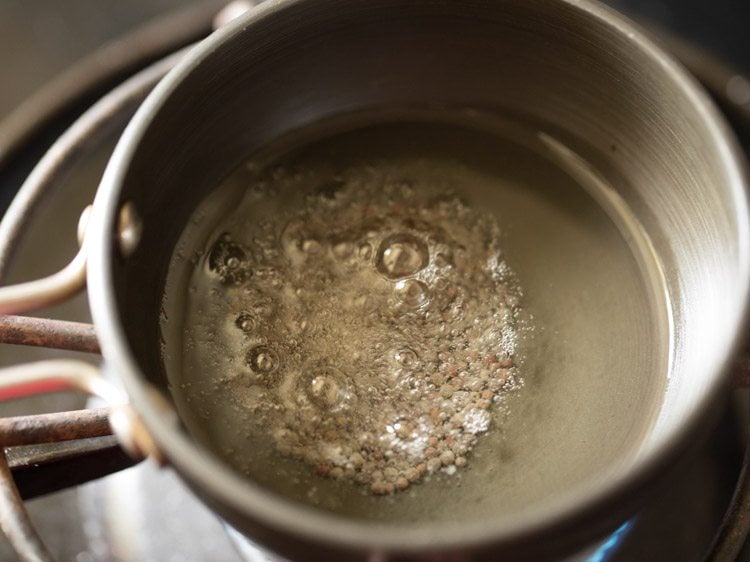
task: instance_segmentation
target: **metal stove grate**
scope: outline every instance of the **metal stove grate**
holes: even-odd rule
[[[113,442],[106,418],[107,410],[95,410],[85,413],[75,412],[0,420],[0,440],[5,450],[0,456],[0,523],[21,557],[42,560],[51,558],[26,517],[21,497],[32,497],[80,481],[81,473],[72,479],[55,481],[42,488],[33,488],[24,478],[25,467],[61,459],[77,473],[95,452],[107,450],[112,454],[101,463],[92,463],[92,476],[133,464]],[[84,103],[88,103],[98,94],[104,92],[118,80],[207,34],[219,2],[206,2],[178,17],[160,20],[158,27],[151,26],[120,41],[116,50],[120,57],[110,58],[106,69],[85,63],[70,72],[72,78],[60,80],[49,90],[29,102],[33,112],[26,106],[0,129],[0,176],[12,166],[15,159]],[[126,121],[154,84],[176,62],[177,54],[143,70],[107,95],[78,121],[56,146],[56,151],[42,160],[26,183],[0,227],[0,281],[5,277],[18,242],[32,226],[36,210],[56,188],[79,158]],[[6,316],[0,318],[0,342],[98,352],[97,342],[90,325]],[[706,85],[745,139],[750,139],[750,108],[733,100],[727,87],[738,75],[710,57],[686,44],[664,35],[664,42]],[[735,497],[708,557],[712,560],[735,560],[744,543],[750,523],[750,487],[743,468]],[[61,457],[58,450],[54,455],[28,446],[46,442],[59,437],[72,442]],[[243,556],[258,560],[257,550],[250,546]],[[234,540],[243,545],[243,538],[231,531]],[[70,431],[70,422],[80,420],[75,431]],[[610,548],[601,559],[610,559]]]

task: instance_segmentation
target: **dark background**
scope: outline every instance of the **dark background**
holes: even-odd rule
[[[189,4],[189,0],[0,0],[0,71],[4,75],[0,85],[0,119],[32,92],[76,60],[111,38],[158,14]],[[611,0],[607,3],[633,16],[644,17],[701,44],[744,72],[750,72],[750,0]]]
[[[689,39],[712,51],[744,72],[750,72],[750,1],[746,0],[612,0],[607,3],[630,15],[648,19]]]

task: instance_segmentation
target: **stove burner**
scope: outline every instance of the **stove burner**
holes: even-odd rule
[[[279,558],[269,555],[226,524],[218,523],[213,515],[191,497],[174,475],[158,473],[153,466],[144,465],[79,489],[80,509],[89,533],[87,550],[77,558],[82,561],[95,557],[108,558],[118,556],[126,560],[162,560],[171,554],[176,544],[191,544],[197,535],[203,538],[189,549],[196,557],[184,556],[185,560],[199,560],[214,556],[219,552],[229,553],[233,546],[243,559],[252,561],[283,562]],[[24,127],[14,120],[12,129],[0,127],[0,180],[14,177],[13,168],[19,155],[38,152],[38,145],[44,131],[54,130],[53,117],[59,118],[64,109],[75,107],[80,99],[91,99],[91,92],[101,92],[112,83],[112,78],[143,64],[148,60],[133,42],[128,48],[144,57],[136,61],[131,54],[116,68],[108,68],[109,73],[90,77],[82,88],[72,88],[69,82],[53,105],[49,103],[50,95],[35,114],[26,110],[26,115],[34,114]],[[737,95],[738,74],[727,70],[713,59],[685,44],[670,39],[666,42],[702,79],[737,126],[750,132],[750,114],[745,97]],[[654,525],[654,512],[663,518],[665,512],[647,507],[639,517],[624,524],[584,559],[590,562],[640,560],[645,552],[632,545],[651,536],[643,529]],[[738,500],[717,538],[711,558],[715,560],[733,560],[742,546],[750,519],[745,511],[750,508],[750,484],[742,477],[738,489]],[[72,160],[63,162],[57,172],[63,176],[74,172],[79,164],[111,141],[111,130],[121,128],[137,104],[139,93],[117,112],[106,116],[100,136],[83,135]],[[14,255],[18,244],[23,242],[28,232],[40,225],[36,213],[21,212],[15,221],[4,220],[0,232],[0,277],[7,273]],[[6,317],[0,320],[0,340],[12,343],[30,344],[30,336],[54,328],[64,328],[62,335],[69,334],[71,329],[83,329],[79,335],[94,352],[95,343],[83,327],[27,323],[19,326],[18,319]],[[714,447],[708,446],[705,464],[736,464],[739,457],[738,445],[732,442],[733,419],[727,414]],[[32,552],[39,547],[27,522],[16,513],[0,508],[0,518],[13,521],[21,546],[19,551]],[[162,544],[160,550],[144,545],[156,537],[142,539],[154,527],[145,523],[163,524],[166,520],[179,520],[183,528],[158,534],[171,542]],[[196,35],[194,26],[166,35],[158,51],[165,53],[190,42]],[[24,200],[28,211],[41,206],[64,182],[48,190],[44,181]],[[171,500],[163,509],[144,517],[150,494],[163,493]],[[689,483],[681,485],[678,497],[698,483],[705,486],[706,478],[692,474]],[[728,488],[717,488],[714,499],[721,510]],[[694,520],[687,520],[686,535],[700,535]],[[52,347],[81,349],[83,342],[65,346],[65,337]],[[127,517],[111,522],[109,514],[115,512],[114,505]],[[36,462],[38,452],[28,450],[25,462]],[[139,533],[142,537],[127,549],[122,546]],[[93,444],[87,442],[72,449],[78,453]],[[206,16],[199,35],[208,29],[210,18]],[[0,436],[8,434],[4,427],[8,420],[0,422]],[[6,472],[0,479],[8,483],[11,479]],[[93,450],[102,450],[104,442],[98,442]],[[714,458],[723,458],[725,463],[714,462]],[[717,521],[712,519],[706,524],[715,526]],[[705,543],[692,548],[705,548]],[[0,558],[4,551],[0,542]],[[140,528],[133,521],[141,521]],[[48,346],[48,335],[43,338]]]
[[[586,562],[607,562],[611,560],[622,543],[624,542],[633,526],[634,521],[630,520],[622,525],[603,543],[599,546],[595,552],[586,559]]]

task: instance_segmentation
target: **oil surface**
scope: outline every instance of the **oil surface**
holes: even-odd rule
[[[162,321],[164,363],[183,419],[195,437],[250,479],[299,501],[352,516],[393,521],[462,520],[518,510],[604,475],[607,469],[631,456],[653,421],[665,385],[667,348],[666,319],[655,304],[662,294],[647,252],[632,241],[643,239],[631,217],[605,212],[591,192],[607,188],[558,167],[543,138],[517,127],[456,124],[412,121],[361,127],[340,123],[315,128],[317,138],[301,132],[243,163],[199,208],[179,242],[170,266]],[[377,430],[388,427],[394,438],[384,446]]]

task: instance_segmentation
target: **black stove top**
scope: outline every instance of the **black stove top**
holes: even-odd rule
[[[78,488],[28,502],[29,511],[53,554],[61,560],[219,560],[264,559],[256,550],[246,548],[240,553],[219,522],[207,509],[195,500],[172,473],[145,464]],[[0,50],[0,62],[7,76],[0,91],[0,120],[36,90],[81,57],[98,49],[103,43],[145,21],[190,3],[179,0],[68,0],[64,3],[53,0],[6,0],[0,4],[0,35],[7,47]],[[748,418],[746,397],[738,393],[711,439],[697,456],[684,463],[680,476],[669,482],[622,534],[619,548],[603,549],[591,561],[699,560],[714,535],[730,499],[741,464]],[[694,71],[706,74],[706,83],[727,110],[746,146],[750,146],[750,118],[741,111],[750,109],[750,98],[731,100],[726,91],[734,74],[750,70],[750,37],[745,28],[750,18],[750,4],[742,0],[719,0],[709,3],[704,0],[613,0],[610,4],[652,26],[688,40],[690,49]],[[75,240],[49,236],[49,225],[55,224],[57,232],[74,231],[79,210],[91,199],[98,178],[119,132],[115,130],[110,139],[91,149],[63,187],[44,206],[34,220],[35,227],[24,239],[11,268],[10,281],[36,277],[62,265],[75,252]],[[44,122],[13,157],[4,159],[0,149],[0,204],[7,203],[37,158],[85,105],[86,100],[61,108],[54,119]],[[2,405],[2,416],[82,407],[79,397],[55,397]],[[60,355],[59,352],[1,346],[0,365]],[[81,321],[89,321],[85,300],[81,298],[41,314]],[[12,550],[0,534],[0,560],[13,560]],[[666,44],[679,50],[679,44],[669,39]],[[217,7],[222,2],[213,1],[200,3]],[[749,549],[741,558],[750,561]],[[149,501],[157,493],[161,502]],[[101,84],[98,94],[109,85]]]
[[[725,62],[744,72],[750,71],[750,35],[747,31],[747,25],[750,20],[750,3],[743,0],[611,0],[606,3],[638,20],[652,22],[707,50]]]

